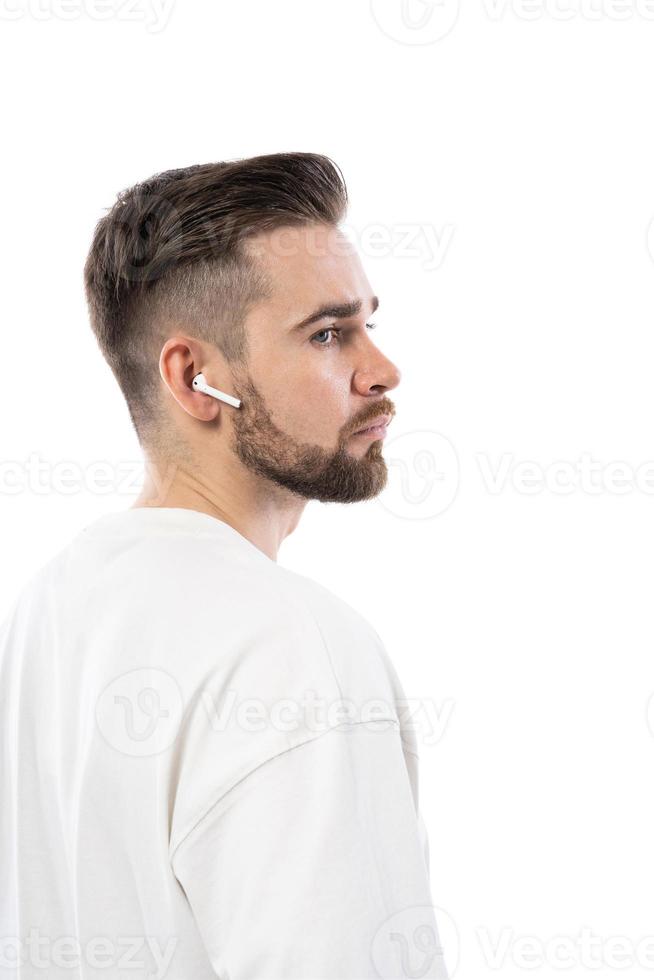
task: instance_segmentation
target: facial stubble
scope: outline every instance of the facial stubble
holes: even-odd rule
[[[347,451],[347,437],[341,435],[336,450],[327,450],[319,446],[296,441],[275,424],[262,396],[248,375],[242,373],[232,386],[242,405],[232,415],[232,448],[242,463],[258,474],[304,499],[340,503],[351,503],[374,498],[384,489],[388,476],[386,464],[382,454],[382,440],[374,440],[363,456],[358,459]]]

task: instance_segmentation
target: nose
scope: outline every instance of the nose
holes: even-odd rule
[[[372,392],[382,393],[393,389],[401,382],[401,372],[394,363],[377,349],[373,348],[364,365],[355,371],[353,382],[356,392],[366,396]]]

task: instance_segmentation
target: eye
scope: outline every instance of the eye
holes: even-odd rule
[[[341,331],[336,328],[325,328],[312,336],[311,341],[313,342],[322,335],[333,333],[338,335]],[[332,346],[332,343],[326,343],[318,342],[318,347],[328,348]]]
[[[332,327],[324,328],[320,331],[311,337],[311,341],[313,342],[322,335],[332,333],[338,337],[342,331],[340,328]],[[318,342],[317,346],[328,349],[333,345],[333,341],[329,343]],[[375,323],[366,323],[366,328],[370,330],[374,329],[378,325]]]

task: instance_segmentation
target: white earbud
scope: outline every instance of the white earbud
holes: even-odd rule
[[[207,394],[236,408],[241,406],[240,400],[221,391],[207,384],[204,374],[200,373],[192,379],[192,387],[197,391]]]

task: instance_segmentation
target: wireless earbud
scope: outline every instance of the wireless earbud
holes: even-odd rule
[[[192,379],[192,387],[197,391],[207,394],[236,408],[241,406],[240,400],[221,391],[207,384],[204,374],[200,373]]]

